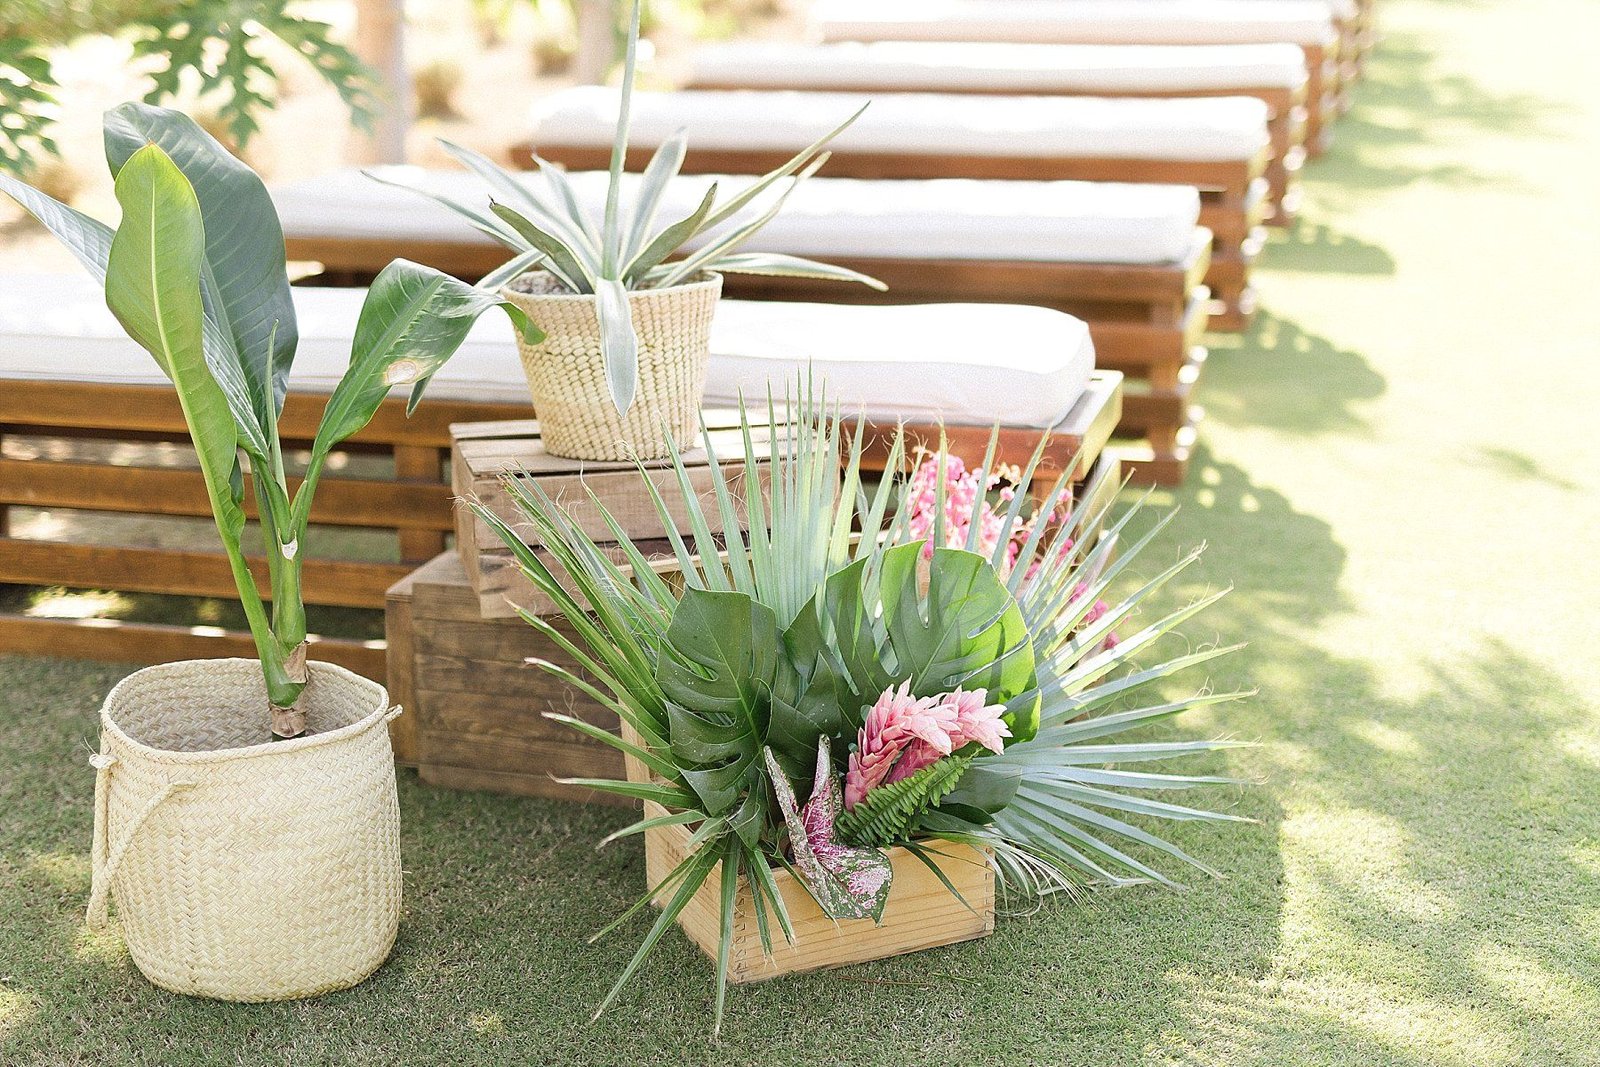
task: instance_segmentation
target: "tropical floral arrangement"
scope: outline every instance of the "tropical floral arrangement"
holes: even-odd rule
[[[651,570],[615,521],[605,517],[633,568],[623,571],[538,486],[512,477],[506,485],[549,553],[536,555],[507,523],[482,507],[474,509],[508,544],[528,578],[564,610],[575,639],[531,613],[522,616],[581,664],[585,676],[540,663],[617,713],[623,737],[570,717],[554,716],[648,768],[648,780],[584,780],[579,784],[648,802],[644,817],[612,838],[669,826],[693,829],[683,859],[608,931],[657,900],[663,909],[600,1008],[603,1012],[719,864],[722,911],[716,1014],[721,1023],[735,900],[746,880],[763,949],[795,935],[773,870],[794,872],[827,917],[879,920],[891,889],[890,846],[908,849],[955,891],[933,860],[945,843],[975,846],[990,857],[1001,892],[1029,897],[1093,885],[1174,884],[1159,859],[1212,869],[1138,824],[1137,819],[1238,819],[1144,795],[1236,779],[1149,772],[1143,765],[1236,745],[1226,740],[1122,740],[1116,735],[1245,693],[1150,694],[1155,684],[1234,650],[1211,646],[1147,664],[1136,659],[1223,594],[1208,595],[1126,633],[1139,607],[1199,557],[1187,554],[1119,599],[1110,592],[1171,515],[1123,545],[1142,500],[1113,520],[1096,484],[1075,495],[1066,475],[1034,493],[1039,451],[1002,491],[991,480],[995,446],[975,472],[943,453],[924,458],[908,483],[886,475],[872,486],[862,476],[862,437],[804,389],[797,405],[768,405],[766,424],[743,413],[743,456],[709,459],[713,490],[702,504],[679,454],[672,455],[688,534],[679,536],[664,498],[650,488],[685,579],[675,588]],[[898,434],[885,470],[900,471],[908,457]]]

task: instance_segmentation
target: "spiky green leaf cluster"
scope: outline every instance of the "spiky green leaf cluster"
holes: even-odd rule
[[[922,817],[954,789],[974,757],[966,755],[955,755],[939,760],[901,780],[871,789],[856,806],[843,812],[836,823],[841,840],[850,845],[886,847],[914,838]]]
[[[680,172],[688,145],[682,132],[662,142],[642,174],[634,204],[626,212],[621,202],[640,21],[640,2],[634,0],[626,43],[618,121],[614,136],[603,215],[598,221],[587,212],[562,169],[536,157],[540,180],[525,183],[480,154],[442,140],[444,149],[483,179],[491,192],[488,210],[371,173],[376,180],[416,191],[457,213],[480,232],[518,253],[538,256],[538,265],[572,293],[595,295],[608,388],[617,412],[626,413],[637,389],[638,343],[627,293],[632,290],[666,288],[695,281],[710,272],[737,272],[856,281],[882,290],[882,283],[858,272],[793,256],[740,253],[738,249],[777,216],[793,189],[827,162],[826,145],[860,116],[860,110],[784,164],[723,201],[714,182],[691,214],[663,226],[657,224],[667,189]],[[737,218],[757,197],[785,179],[791,179],[787,189],[755,218]],[[670,258],[697,244],[679,259]]]

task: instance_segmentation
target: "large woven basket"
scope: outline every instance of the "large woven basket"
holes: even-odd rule
[[[502,295],[525,311],[547,336],[539,344],[518,343],[544,445],[553,454],[577,459],[610,461],[659,458],[669,454],[669,441],[688,448],[695,438],[706,378],[711,322],[722,283],[719,275],[668,289],[632,291],[628,294],[633,323],[639,342],[637,392],[628,413],[619,417],[607,386],[595,296],[554,289],[548,274],[534,272],[505,289]]]
[[[387,721],[391,717],[385,688],[337,666],[313,662],[304,698],[309,734],[293,741],[270,741],[267,698],[259,664],[249,659],[173,662],[135,672],[111,690],[102,709],[101,753],[92,759],[97,775],[89,926],[103,927],[113,898],[132,960],[155,985],[177,992],[233,1001],[267,1001],[311,996],[359,983],[387,959],[397,933],[401,895],[398,803]]]

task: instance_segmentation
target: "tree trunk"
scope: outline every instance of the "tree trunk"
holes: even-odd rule
[[[604,84],[616,59],[616,20],[610,0],[576,0],[577,47],[573,67],[574,75],[581,84]]]
[[[406,159],[406,137],[411,124],[413,105],[413,92],[405,60],[403,0],[357,0],[357,25],[355,52],[379,75],[382,112],[376,117],[371,133],[358,133],[351,153],[357,162],[372,164],[404,163]]]

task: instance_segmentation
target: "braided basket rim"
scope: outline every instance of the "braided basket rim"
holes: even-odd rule
[[[359,720],[333,730],[288,740],[274,740],[252,745],[194,752],[156,747],[132,738],[113,718],[110,710],[126,692],[162,675],[182,673],[197,664],[249,665],[259,671],[260,661],[241,657],[225,657],[213,659],[172,661],[143,668],[124,677],[108,692],[101,705],[100,716],[102,728],[138,755],[154,762],[184,765],[201,765],[292,754],[343,741],[385,724],[390,709],[387,689],[383,685],[338,665],[322,661],[308,661],[309,673],[328,675],[357,685],[374,698],[374,709]]]
[[[542,292],[522,292],[511,287],[523,277],[550,273],[536,268],[528,271],[500,288],[500,295],[514,301],[530,301],[567,304],[592,303],[598,299],[596,293],[576,293],[568,291]],[[701,271],[691,280],[667,287],[628,288],[626,292],[630,300],[636,298],[649,298],[657,294],[671,294],[695,291],[718,285],[721,277],[717,271]]]

